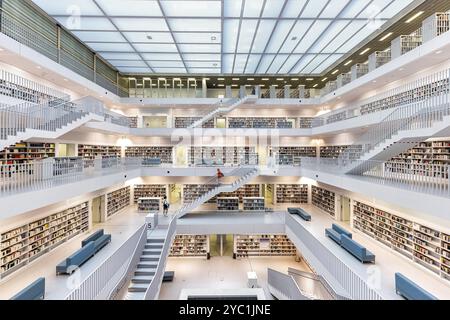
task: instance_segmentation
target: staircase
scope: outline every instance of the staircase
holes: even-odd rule
[[[202,117],[202,118],[196,121],[187,128],[191,128],[190,129],[201,127],[204,123],[213,118],[217,115],[221,115],[230,112],[240,105],[246,103],[250,98],[251,100],[251,95],[250,97],[246,97],[242,99],[231,99],[231,103],[228,107],[220,106],[215,109]]]
[[[437,96],[427,100],[399,107],[394,110],[383,120],[377,125],[371,128],[353,144],[364,146],[361,150],[356,151],[351,148],[343,152],[338,159],[339,168],[342,173],[361,175],[382,162],[388,161],[393,157],[432,137],[448,136],[450,129],[450,104],[449,95],[447,92],[445,95]]]

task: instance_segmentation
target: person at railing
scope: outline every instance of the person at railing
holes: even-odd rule
[[[170,203],[168,201],[166,196],[164,196],[163,199],[163,214],[166,218],[168,214],[168,210],[170,206]]]
[[[221,184],[221,180],[224,176],[224,175],[218,167],[217,172],[217,184],[219,185]]]

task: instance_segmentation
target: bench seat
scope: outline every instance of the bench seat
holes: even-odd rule
[[[95,255],[95,245],[93,241],[92,241],[81,248],[69,257],[56,266],[56,275],[63,274],[71,274],[84,263],[88,260]]]
[[[36,280],[25,288],[23,289],[11,298],[9,299],[12,300],[43,300],[45,297],[45,278],[41,277]]]
[[[375,263],[375,255],[368,250],[360,244],[343,234],[342,236],[341,234],[341,246],[354,256],[363,263],[370,262]]]
[[[396,293],[402,296],[408,300],[438,300],[437,298],[428,292],[400,273],[395,273],[395,283]]]

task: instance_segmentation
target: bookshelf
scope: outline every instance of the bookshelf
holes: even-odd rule
[[[313,146],[306,146],[302,147],[276,147],[270,148],[269,152],[271,157],[277,155],[278,159],[279,165],[300,165],[300,157],[316,157],[317,153],[317,148]]]
[[[295,120],[285,117],[229,117],[228,120],[228,127],[231,128],[295,128]]]
[[[188,161],[190,165],[208,165],[212,164],[217,165],[232,164],[230,165],[258,164],[258,155],[255,147],[208,147],[205,146],[201,147],[190,147],[188,150]]]
[[[314,119],[314,117],[300,117],[298,121],[299,121],[299,128],[304,129],[312,128],[312,124]]]
[[[0,164],[18,164],[29,163],[34,160],[38,160],[48,158],[55,158],[55,144],[53,143],[24,142],[19,142],[6,148],[0,152]]]
[[[161,208],[161,198],[157,197],[143,197],[138,199],[137,204],[138,202],[138,211],[141,212],[159,212]]]
[[[263,197],[243,197],[243,210],[246,211],[265,211],[265,198]]]
[[[216,187],[215,185],[201,184],[185,184],[187,185],[183,185],[183,203],[191,203],[209,191],[215,188]],[[205,203],[216,203],[216,198],[212,198]]]
[[[148,197],[154,197],[163,198],[164,196],[168,197],[167,190],[167,186],[162,184],[137,184],[139,185],[134,185],[134,203],[137,203],[139,198]]]
[[[233,192],[220,193],[218,197],[237,197],[239,198],[239,202],[242,203],[244,197],[260,197],[261,195],[261,186],[258,184],[246,184],[241,187],[235,191]]]
[[[239,211],[239,197],[217,197],[217,210],[220,211]]]
[[[176,235],[171,247],[170,252],[170,257],[204,257],[209,258],[210,246],[210,240],[208,235]]]
[[[122,188],[107,194],[107,217],[110,217],[118,212],[124,208],[130,205],[130,186],[129,186]]]
[[[137,128],[138,126],[138,117],[136,116],[132,116],[134,117],[128,117],[129,121],[129,127],[132,128]]]
[[[190,126],[200,119],[202,119],[202,117],[175,117],[175,122],[174,124],[175,128],[186,128]],[[215,120],[214,118],[207,121],[206,121],[202,124],[202,128],[215,128]]]
[[[105,145],[94,145],[78,144],[78,155],[84,159],[89,160],[93,160],[99,157],[114,157],[121,158],[121,147],[117,146]]]
[[[276,184],[276,203],[295,203],[308,204],[308,184]]]
[[[450,250],[449,236],[444,233],[409,219],[384,211],[372,206],[356,201],[355,200],[353,211],[353,225],[355,229],[359,230],[418,264],[434,273],[439,275],[447,280],[450,280],[449,274]]]
[[[335,216],[336,202],[336,198],[335,193],[319,187],[313,186],[312,187],[312,204],[317,207],[334,217]]]
[[[87,231],[89,227],[89,216],[88,201],[75,206],[39,219],[4,232],[0,235],[1,243],[0,278],[3,278],[17,270],[21,267],[50,251],[67,240],[80,233]]]
[[[362,145],[337,145],[333,146],[321,146],[320,149],[320,157],[322,158],[326,158],[337,159],[343,153],[348,150],[349,150],[353,151],[350,153],[350,159],[358,159],[362,151]]]
[[[234,235],[234,254],[235,258],[239,258],[261,256],[295,256],[297,252],[295,245],[291,242],[287,236],[283,234],[254,234],[250,235]]]
[[[125,157],[155,158],[161,159],[161,163],[169,164],[173,164],[173,146],[133,146],[131,147],[126,147],[125,152]]]

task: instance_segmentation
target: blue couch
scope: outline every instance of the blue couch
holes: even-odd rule
[[[89,242],[94,242],[95,248],[95,252],[97,252],[109,243],[111,242],[111,235],[109,234],[104,234],[104,230],[102,229],[97,231],[84,240],[82,242],[82,247],[86,246]]]
[[[400,273],[395,273],[395,283],[396,293],[402,296],[408,300],[438,300],[437,298],[428,292]]]
[[[161,159],[159,158],[144,158],[142,162],[142,165],[145,166],[160,166],[161,164]]]
[[[371,262],[375,263],[375,255],[369,251],[364,247],[355,241],[344,234],[342,234],[341,237],[341,246],[363,263],[367,262]]]
[[[352,234],[338,225],[336,224],[332,224],[332,228],[329,228],[325,229],[325,234],[340,245],[341,245],[341,237],[342,235],[346,235],[348,238],[352,238]]]
[[[63,274],[71,274],[84,263],[88,260],[95,255],[95,242],[91,241],[62,262],[56,266],[56,275]]]
[[[28,286],[12,297],[10,300],[43,300],[45,297],[45,278],[41,277],[42,278],[39,278]]]
[[[287,209],[290,214],[295,214],[299,216],[304,220],[307,221],[311,221],[311,215],[306,212],[306,211],[301,208],[289,208]]]

